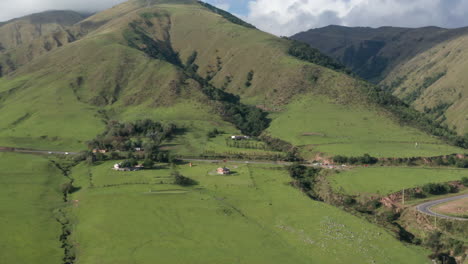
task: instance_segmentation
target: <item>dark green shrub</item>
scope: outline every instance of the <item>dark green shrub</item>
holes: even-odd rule
[[[450,192],[450,186],[447,184],[430,183],[423,186],[422,189],[425,193],[428,193],[434,195],[439,195],[446,194]]]
[[[175,180],[174,183],[181,186],[191,186],[199,184],[194,180],[189,178],[182,175],[178,172],[173,172],[172,175],[173,176]]]

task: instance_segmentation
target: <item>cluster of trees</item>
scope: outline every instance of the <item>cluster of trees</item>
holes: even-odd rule
[[[436,165],[441,166],[455,166],[459,168],[468,168],[468,160],[466,159],[460,159],[454,156],[450,156],[446,159],[442,158],[443,157],[438,157],[433,160]]]
[[[145,120],[139,120],[134,122],[122,123],[115,121],[108,121],[105,132],[89,142],[88,145],[90,149],[116,150],[123,151],[134,151],[135,148],[154,149],[165,140],[170,138],[176,133],[177,127],[173,124],[164,124],[147,119]]]
[[[264,134],[260,138],[267,146],[270,150],[282,152],[286,153],[285,161],[289,161],[293,162],[300,161],[302,160],[299,155],[299,151],[297,147],[294,146],[290,143],[286,141],[276,138],[272,137],[269,135]]]
[[[314,186],[316,181],[316,177],[320,174],[321,169],[312,167],[307,167],[299,164],[295,164],[288,167],[288,171],[290,175],[294,180],[294,184],[308,194],[310,197],[315,198],[316,196],[314,192]]]
[[[293,56],[301,60],[313,63],[322,66],[341,72],[348,74],[352,73],[342,64],[327,56],[322,53],[317,49],[311,47],[307,44],[299,41],[290,39],[285,37],[285,39],[289,39],[291,44],[288,50],[289,55]]]
[[[253,84],[252,83],[254,76],[254,71],[253,70],[249,71],[249,72],[247,76],[247,80],[245,84],[247,86],[245,87],[249,87]]]
[[[368,165],[376,164],[378,161],[378,159],[369,155],[370,154],[364,154],[363,156],[355,157],[349,157],[338,155],[332,158],[335,163],[342,164],[370,164]]]
[[[233,140],[229,138],[226,138],[226,145],[229,147],[239,148],[250,149],[256,149],[267,150],[267,146],[265,143],[255,140]]]
[[[427,194],[437,195],[441,195],[451,193],[456,193],[459,191],[458,190],[457,186],[448,184],[446,183],[431,183],[427,184],[422,187],[422,191]]]

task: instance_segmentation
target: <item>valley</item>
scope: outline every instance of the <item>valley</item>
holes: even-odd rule
[[[269,34],[231,14],[206,3],[193,0],[131,0],[91,15],[68,11],[50,11],[0,23],[0,111],[0,231],[0,262],[11,263],[103,264],[108,263],[383,263],[430,263],[445,258],[463,264],[467,255],[465,221],[435,218],[439,225],[415,207],[430,200],[439,200],[448,195],[465,195],[468,183],[467,138],[463,134],[463,120],[454,127],[446,125],[462,115],[443,107],[423,110],[422,96],[409,103],[403,95],[413,92],[409,82],[420,82],[415,75],[422,65],[408,64],[403,71],[416,77],[407,77],[389,90],[385,86],[400,78],[396,65],[412,62],[411,55],[428,52],[447,39],[454,41],[464,32],[430,28],[421,36],[430,39],[427,44],[408,48],[408,53],[371,78],[377,85],[360,78],[362,71],[352,67],[354,73],[338,62],[306,44]],[[452,73],[431,79],[426,91]],[[428,76],[442,70],[436,64]]]

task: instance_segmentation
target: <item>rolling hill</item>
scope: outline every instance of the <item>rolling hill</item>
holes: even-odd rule
[[[185,142],[180,153],[203,153],[207,144],[206,138],[192,135],[206,132],[218,127],[229,133],[246,132],[245,123],[255,127],[262,115],[250,106],[257,106],[272,113],[273,122],[287,116],[289,120],[308,125],[289,135],[302,138],[297,145],[317,153],[334,154],[370,154],[396,156],[414,148],[414,142],[427,143],[428,150],[413,154],[434,156],[461,151],[417,129],[400,125],[399,118],[369,98],[369,85],[342,72],[328,69],[329,63],[325,57],[302,47],[296,48],[296,57],[289,54],[296,43],[264,33],[228,14],[195,1],[152,1],[130,1],[85,19],[65,31],[56,32],[15,48],[0,56],[0,61],[16,58],[15,69],[0,79],[0,101],[1,107],[0,144],[8,146],[80,150],[84,148],[85,143],[104,129],[104,121],[109,119],[126,120],[149,118],[181,125],[188,131],[178,142]],[[325,118],[332,112],[336,125],[331,127],[323,122],[315,122],[312,116],[304,116],[301,111],[288,112],[288,104],[303,98],[317,98],[319,95],[327,99],[321,101],[330,110],[315,113]],[[354,116],[368,114],[367,131],[356,131],[354,135],[332,135],[334,130],[359,126],[345,115],[335,113],[356,109]],[[282,128],[274,124],[268,131],[271,136],[283,138]],[[51,38],[56,39],[57,33],[64,38],[59,44],[43,47]],[[391,125],[397,132],[393,138],[387,136],[387,129],[380,124]],[[392,151],[381,152],[378,144],[392,146]],[[361,142],[364,134],[373,134],[374,138]],[[337,146],[321,151],[320,144]],[[306,136],[314,132],[321,136]],[[350,152],[356,146],[365,146]]]
[[[467,67],[463,64],[464,42],[468,33],[468,28],[448,29],[435,27],[415,28],[398,28],[392,27],[370,28],[353,28],[338,26],[329,26],[324,28],[314,29],[296,34],[291,38],[305,42],[341,62],[362,78],[381,85],[409,104],[420,110],[431,114],[437,119],[454,128],[461,134],[468,133],[466,115],[468,111],[466,100],[466,89],[460,84],[464,82],[463,70]]]
[[[127,123],[145,119],[175,125],[173,136],[162,141],[157,150],[183,158],[232,157],[286,157],[293,146],[308,160],[336,155],[358,156],[367,153],[380,157],[440,156],[465,151],[446,142],[464,144],[455,135],[378,88],[349,74],[341,65],[306,45],[259,31],[253,26],[215,7],[193,0],[131,0],[63,28],[0,52],[0,64],[4,68],[0,83],[0,146],[70,151],[88,150],[88,141],[100,136],[120,140],[122,130],[129,138],[136,129]],[[0,260],[10,261],[61,263],[152,263],[156,260],[177,263],[427,263],[428,250],[398,241],[396,235],[362,218],[321,202],[311,200],[309,195],[296,189],[287,170],[281,165],[244,162],[205,163],[198,161],[193,164],[158,162],[154,168],[131,172],[111,170],[122,158],[109,157],[106,161],[89,159],[44,157],[5,153],[0,156],[4,169],[0,174],[3,201],[8,206],[0,218],[3,227],[18,222],[20,226],[29,226],[31,219],[40,219],[43,226],[15,232],[15,239],[0,237]],[[240,134],[251,135],[256,146],[236,146],[228,137]],[[174,180],[177,173],[190,177],[197,186],[178,186]],[[215,174],[218,166],[232,167],[232,176],[222,176]],[[278,144],[279,148],[260,148],[267,144]],[[143,137],[157,137],[154,129]],[[28,249],[3,251],[1,247]],[[22,194],[24,185],[29,186],[27,195]]]

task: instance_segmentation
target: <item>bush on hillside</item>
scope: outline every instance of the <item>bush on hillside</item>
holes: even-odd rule
[[[182,175],[178,172],[173,172],[172,175],[175,179],[174,183],[181,186],[191,186],[199,184],[194,180],[189,178]]]
[[[459,168],[468,168],[468,160],[459,160],[458,162],[457,160],[456,166]]]
[[[299,164],[295,164],[288,167],[288,171],[290,175],[294,180],[294,184],[305,192],[307,192],[310,196],[315,197],[314,190],[314,186],[316,181],[316,177],[320,174],[321,169],[318,168],[308,167]]]
[[[463,177],[461,180],[461,182],[464,186],[468,187],[468,177]]]
[[[434,195],[441,195],[449,193],[451,190],[450,186],[448,184],[430,183],[428,184],[427,184],[422,187],[422,190],[426,193]]]
[[[364,154],[363,156],[355,157],[348,157],[340,155],[333,157],[333,161],[336,163],[341,164],[366,164],[370,165],[375,164],[378,162],[378,159],[369,155],[370,154]]]

